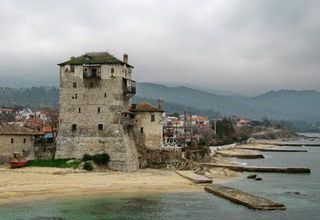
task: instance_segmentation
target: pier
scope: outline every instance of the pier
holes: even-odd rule
[[[226,157],[230,157],[244,159],[260,159],[264,158],[264,155],[260,154],[245,153],[241,153],[229,152],[216,151],[216,155],[220,155]],[[238,148],[241,149],[243,148]]]
[[[265,172],[284,173],[307,173],[307,174],[311,173],[311,170],[308,168],[287,167],[262,167],[250,166],[230,165],[223,164],[209,163],[203,163],[203,165],[211,167],[218,167],[230,169],[230,170],[244,172],[244,171],[249,172]]]
[[[188,170],[184,171],[176,171],[176,173],[185,178],[193,182],[194,183],[199,184],[208,183],[212,183],[212,180],[204,176],[196,174],[192,171]]]
[[[320,144],[316,144],[304,143],[284,143],[274,142],[276,143],[272,142],[262,142],[256,141],[252,143],[267,145],[283,146],[301,147],[303,146],[312,147],[320,147]]]
[[[229,187],[218,184],[212,184],[214,185],[204,187],[205,191],[215,195],[226,199],[237,204],[240,204],[247,207],[251,209],[260,210],[284,210],[286,209],[285,205],[278,203],[276,203],[272,201],[265,198],[255,196],[251,194]]]
[[[308,152],[307,150],[293,149],[279,149],[267,148],[251,147],[238,147],[238,149],[251,150],[266,152]]]

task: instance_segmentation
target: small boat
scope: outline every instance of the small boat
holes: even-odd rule
[[[21,158],[21,154],[17,152],[16,151],[13,155],[13,157],[14,159],[10,161],[9,162],[11,168],[18,168],[22,167],[27,166],[28,162],[28,160],[24,159]]]
[[[11,160],[13,161],[9,161],[10,167],[13,168],[18,168],[27,166],[28,162],[27,160],[21,160],[19,161],[15,160]]]

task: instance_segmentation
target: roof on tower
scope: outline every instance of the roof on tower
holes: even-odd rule
[[[121,64],[121,65],[125,64],[133,68],[131,65],[120,60],[114,56],[107,52],[88,52],[90,53],[86,53],[78,57],[71,57],[71,59],[65,62],[59,64],[57,64],[61,66],[66,65],[75,65],[94,64]]]

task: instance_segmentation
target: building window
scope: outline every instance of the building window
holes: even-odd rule
[[[79,107],[78,109],[78,113],[81,113],[81,108]]]
[[[75,82],[73,82],[73,88],[77,88],[77,83]]]
[[[74,66],[72,66],[70,68],[72,73],[73,71],[74,73]]]
[[[90,81],[89,88],[94,88],[94,84],[95,83],[91,82]]]
[[[26,138],[24,138],[23,141],[24,145],[26,142]]]
[[[98,125],[98,130],[103,130],[103,125],[101,124]]]
[[[76,124],[72,124],[72,131],[76,131],[77,129],[77,125]]]
[[[15,143],[14,142],[14,139],[12,137],[11,139],[11,144]]]
[[[106,98],[107,97],[107,93],[104,93],[104,97]]]
[[[154,122],[155,120],[155,115],[153,113],[151,116],[151,122]]]
[[[114,68],[112,67],[111,69],[111,73],[114,73]]]
[[[91,74],[93,78],[96,78],[97,76],[97,69],[96,68],[92,68],[91,70]]]
[[[144,132],[144,128],[142,126],[140,129],[140,133],[143,133]]]
[[[99,113],[101,112],[101,108],[99,106],[97,109],[98,114]]]
[[[77,92],[75,95],[75,99],[77,99],[78,95],[77,97]]]

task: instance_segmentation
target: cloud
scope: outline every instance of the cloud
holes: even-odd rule
[[[17,82],[32,84],[57,84],[58,76],[56,64],[67,59],[71,56],[82,54],[88,51],[102,51],[107,50],[120,58],[125,51],[129,54],[129,60],[135,67],[134,74],[137,81],[172,82],[186,84],[195,84],[212,88],[247,93],[258,93],[271,89],[319,89],[320,77],[319,70],[320,46],[318,42],[320,31],[320,21],[318,13],[320,6],[319,1],[313,0],[205,0],[199,1],[193,0],[119,0],[115,1],[89,0],[50,1],[46,0],[3,0],[0,4],[0,25],[1,31],[0,58],[2,85],[13,79]]]

